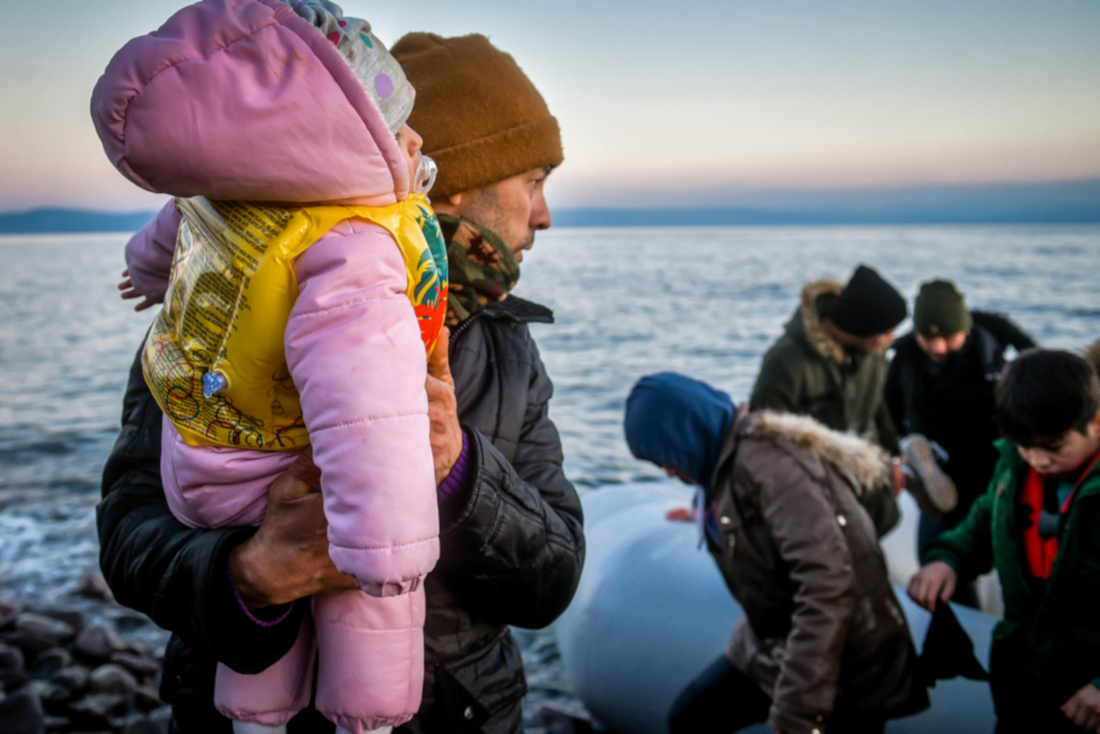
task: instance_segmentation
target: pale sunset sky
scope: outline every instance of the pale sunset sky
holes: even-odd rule
[[[480,31],[515,57],[539,88],[562,127],[567,162],[551,178],[547,192],[554,206],[676,206],[733,204],[744,194],[772,190],[883,188],[945,184],[1036,182],[1100,177],[1100,0],[925,0],[919,3],[890,0],[682,0],[678,2],[569,0],[535,3],[495,0],[472,3],[345,0],[345,14],[370,19],[377,35],[390,46],[405,32],[422,29],[450,36]],[[125,181],[107,162],[90,122],[87,103],[93,85],[114,52],[130,38],[153,30],[183,3],[174,0],[7,2],[0,27],[0,213],[44,205],[139,211],[154,208],[160,200]]]

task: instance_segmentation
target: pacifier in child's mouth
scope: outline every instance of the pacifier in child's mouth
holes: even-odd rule
[[[438,167],[432,158],[421,153],[420,159],[414,179],[412,183],[412,193],[424,195],[428,194],[435,182],[438,172]]]

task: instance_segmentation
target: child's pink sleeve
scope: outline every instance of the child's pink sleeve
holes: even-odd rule
[[[125,256],[130,277],[135,291],[154,303],[162,302],[167,289],[181,217],[175,206],[174,201],[169,201],[147,225],[130,239],[125,248]]]
[[[438,557],[438,511],[427,412],[425,352],[416,316],[405,292],[407,280],[403,258],[389,233],[377,226],[351,219],[338,225],[297,259],[295,266],[300,292],[286,329],[285,344],[289,370],[300,393],[304,419],[309,430],[315,461],[320,469],[331,556],[338,569],[359,579],[364,590],[377,596],[408,592],[432,569]]]

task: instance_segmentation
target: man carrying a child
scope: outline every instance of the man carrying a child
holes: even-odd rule
[[[558,124],[517,63],[478,34],[453,39],[415,32],[391,48],[418,94],[412,123],[424,138],[423,152],[437,160],[441,171],[432,193],[447,244],[451,278],[449,309],[450,350],[436,349],[427,386],[440,515],[441,561],[425,581],[427,605],[424,696],[420,713],[398,732],[516,732],[522,729],[520,703],[526,691],[521,654],[507,627],[544,627],[570,604],[585,557],[581,507],[576,491],[563,473],[560,439],[547,411],[553,389],[527,324],[553,321],[550,310],[512,295],[523,253],[552,221],[542,192],[546,177],[563,159]],[[330,559],[316,469],[302,459],[272,485],[268,509],[260,528],[190,529],[175,520],[167,506],[159,472],[161,415],[135,363],[125,397],[122,432],[105,469],[98,521],[103,572],[119,601],[144,613],[173,634],[166,651],[161,697],[173,706],[172,732],[228,732],[231,724],[213,708],[214,670],[219,661],[242,673],[259,672],[279,659],[292,646],[310,596],[357,589],[357,580],[338,574]],[[309,708],[289,723],[290,732],[331,732],[332,726]]]

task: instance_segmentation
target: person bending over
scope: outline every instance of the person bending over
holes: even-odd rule
[[[878,538],[899,519],[884,453],[864,440],[829,430],[811,418],[734,407],[728,395],[683,375],[663,373],[640,379],[627,399],[625,434],[632,454],[699,488],[704,496],[702,519],[706,543],[727,584],[745,612],[726,651],[679,695],[668,717],[671,734],[726,734],[765,720],[783,734],[821,734],[825,732],[882,732],[888,718],[908,715],[927,707],[927,693],[915,674],[917,658],[902,610],[891,588]]]

